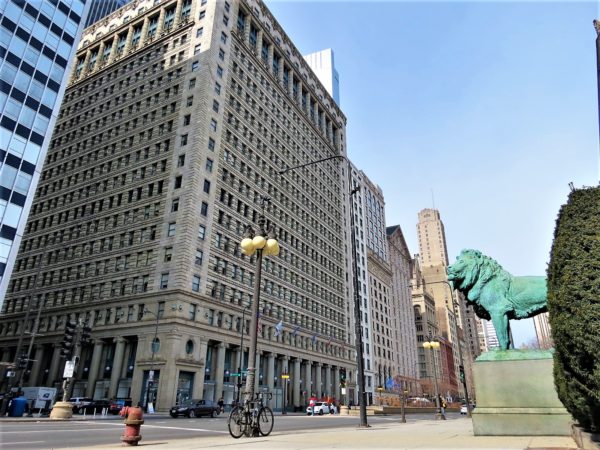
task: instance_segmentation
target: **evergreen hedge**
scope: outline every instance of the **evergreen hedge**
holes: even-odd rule
[[[600,188],[577,189],[570,194],[567,204],[562,206],[557,221],[548,269],[548,300],[549,318],[556,350],[554,356],[554,377],[558,395],[565,407],[584,429],[594,432],[600,432]]]

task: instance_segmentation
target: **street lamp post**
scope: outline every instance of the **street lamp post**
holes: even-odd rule
[[[247,226],[242,240],[240,244],[243,253],[247,256],[252,256],[256,251],[257,257],[257,261],[254,292],[252,304],[250,324],[250,343],[247,372],[246,385],[246,401],[251,402],[254,397],[254,388],[256,373],[257,329],[260,298],[260,289],[262,270],[262,257],[270,255],[277,256],[279,253],[279,246],[273,228],[265,232],[265,221],[264,211],[266,203],[270,201],[270,197],[261,196],[261,204],[262,210],[258,220],[258,231],[255,233],[251,226]]]
[[[435,354],[434,349],[439,349],[440,345],[438,341],[433,339],[430,334],[429,339],[431,340],[423,342],[423,348],[431,350],[432,365],[434,376],[435,383],[434,384],[435,393],[436,413],[436,419],[446,419],[441,413],[440,406],[441,408],[440,402],[438,386],[437,370],[436,365]]]
[[[242,371],[244,352],[243,342],[244,340],[245,318],[245,314],[250,305],[248,305],[243,308],[242,315],[242,320],[240,328],[241,333],[240,340],[240,356],[238,370],[238,381],[237,386],[238,390],[236,403],[239,404],[240,402],[240,396],[242,384]]]
[[[159,318],[158,314],[153,312],[146,308],[143,312],[145,314],[150,314],[154,316],[156,320],[155,324],[155,328],[154,335],[151,345],[151,362],[147,380],[146,384],[145,407],[148,403],[150,392],[150,387],[152,387],[154,379],[154,364],[155,354],[158,350],[158,346],[157,337]]]
[[[335,155],[333,156],[290,167],[280,171],[282,175],[289,171],[305,167],[334,159],[342,159],[347,162],[348,177],[349,197],[349,204],[353,266],[354,306],[355,332],[355,345],[357,356],[357,381],[359,392],[360,427],[368,427],[366,409],[366,399],[364,367],[364,361],[362,337],[361,315],[360,308],[360,293],[358,275],[358,260],[356,252],[356,239],[354,219],[354,209],[352,196],[359,192],[360,188],[356,187],[352,188],[352,171],[349,159],[343,155]]]

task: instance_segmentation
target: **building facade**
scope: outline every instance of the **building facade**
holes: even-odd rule
[[[273,392],[272,407],[281,408],[284,390],[287,404],[300,409],[310,395],[340,397],[339,368],[354,372],[356,357],[349,325],[345,250],[347,235],[339,163],[332,161],[279,175],[281,169],[333,155],[345,155],[345,118],[265,5],[255,1],[140,0],[131,2],[85,30],[40,183],[0,323],[4,362],[14,357],[17,337],[25,330],[40,330],[25,380],[30,385],[59,385],[62,365],[58,345],[68,318],[91,324],[93,343],[84,347],[76,375],[74,394],[98,398],[129,397],[144,404],[151,400],[159,411],[189,397],[232,401],[247,360],[248,313],[255,281],[255,259],[242,255],[238,246],[246,225],[254,225],[262,212],[277,232],[281,255],[264,259],[261,289],[256,387]],[[32,302],[42,304],[38,320],[24,321],[24,312]],[[281,374],[291,375],[283,391]],[[263,211],[259,201],[269,196]]]
[[[84,0],[65,0],[59,1],[41,0],[34,5],[29,2],[7,0],[0,3],[0,107],[0,309],[4,299],[34,195],[64,92],[70,67],[89,7]]]
[[[411,255],[399,224],[386,229],[392,275],[392,297],[393,301],[391,319],[393,323],[393,335],[395,359],[396,364],[393,373],[395,380],[401,382],[411,392],[416,393],[420,374],[418,369],[417,338],[415,319],[415,311],[413,305],[411,293],[412,261]]]

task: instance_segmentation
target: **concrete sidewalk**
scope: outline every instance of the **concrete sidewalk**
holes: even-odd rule
[[[220,436],[201,437],[190,439],[151,441],[141,441],[138,446],[154,449],[185,450],[214,448],[241,449],[276,449],[295,450],[318,449],[368,449],[372,450],[387,449],[540,449],[577,449],[576,445],[571,437],[526,437],[521,436],[475,437],[472,433],[472,422],[467,420],[429,421],[420,420],[403,424],[392,419],[387,423],[375,425],[367,429],[351,428],[339,428],[278,432],[276,423],[273,433],[267,437],[233,439],[227,433]],[[108,446],[86,447],[100,449],[123,448],[118,444]],[[142,425],[141,433],[143,438],[144,430]]]

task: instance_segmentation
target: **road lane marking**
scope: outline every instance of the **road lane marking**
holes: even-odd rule
[[[198,428],[187,428],[181,427],[165,426],[161,426],[145,424],[144,423],[143,428],[147,429],[148,428],[166,429],[181,430],[187,431],[208,432],[212,432],[216,433],[229,434],[229,432],[220,430],[214,430]],[[123,424],[101,423],[97,423],[94,425],[103,425],[118,426],[122,428]]]
[[[96,431],[97,429],[98,428],[79,429],[81,428],[67,429],[62,428],[64,429],[46,430],[29,430],[25,431],[21,430],[15,431],[2,431],[2,435],[8,434],[21,433],[19,434],[28,433],[26,434],[35,433],[42,433],[57,432],[61,432],[84,431]]]
[[[17,442],[3,442],[2,445],[12,445],[31,444],[35,444],[44,443],[47,441],[21,441]]]

